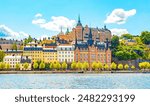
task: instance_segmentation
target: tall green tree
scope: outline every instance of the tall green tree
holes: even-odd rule
[[[103,64],[100,62],[97,63],[98,70],[102,70],[103,68]]]
[[[109,68],[108,64],[105,64],[104,67],[105,70],[108,70]]]
[[[98,65],[97,62],[93,62],[92,64],[92,68],[93,70],[97,70],[98,69]]]
[[[114,49],[119,46],[119,37],[115,35],[115,36],[112,37],[111,42],[111,48]]]
[[[32,42],[33,38],[29,35],[28,40],[28,42]]]
[[[123,68],[123,64],[119,64],[118,67],[119,70],[122,70]]]
[[[122,37],[120,38],[129,39],[133,39],[133,35],[129,34],[124,34],[120,36]]]
[[[83,69],[82,64],[83,63],[79,62],[76,64],[76,68],[79,70]]]
[[[76,69],[76,62],[72,62],[71,65],[71,69]]]
[[[10,64],[7,63],[5,66],[5,69],[8,70],[10,69]]]
[[[45,63],[43,62],[41,62],[39,66],[39,69],[45,69]]]
[[[125,70],[128,70],[129,69],[129,65],[127,64],[125,64],[124,67]]]
[[[39,66],[37,62],[34,62],[33,67],[34,69],[38,69],[38,65]]]
[[[28,64],[27,62],[23,64],[24,69],[27,70],[29,66],[29,62]]]
[[[49,66],[50,70],[53,70],[54,68],[54,63],[52,61]]]
[[[64,62],[62,64],[62,69],[65,70],[66,70],[68,65],[66,64],[68,63]]]
[[[18,70],[20,69],[20,64],[18,62],[15,66],[15,69]]]
[[[0,67],[3,71],[4,70],[6,65],[4,62],[1,62],[0,65],[1,63]]]
[[[4,51],[0,50],[0,62],[2,62],[5,55]]]
[[[117,64],[113,62],[114,63],[111,63],[110,67],[112,70],[116,70],[117,66]]]
[[[17,44],[15,43],[12,44],[12,49],[15,50],[17,50]]]
[[[144,44],[150,44],[150,32],[148,31],[143,31],[140,36],[141,39]]]
[[[83,65],[83,70],[85,70],[85,71],[89,68],[89,64],[86,62],[84,62]]]

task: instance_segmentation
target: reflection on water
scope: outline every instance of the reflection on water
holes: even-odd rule
[[[150,74],[41,74],[43,75],[37,74],[11,74],[9,75],[0,75],[0,88],[3,89],[150,89]]]

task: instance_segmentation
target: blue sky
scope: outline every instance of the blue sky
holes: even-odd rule
[[[13,37],[18,36],[15,38],[22,38],[28,36],[25,34],[29,34],[34,37],[38,38],[42,36],[50,36],[59,33],[58,28],[58,27],[63,26],[64,31],[68,26],[71,29],[75,24],[78,18],[79,13],[81,17],[81,21],[83,25],[88,25],[94,27],[102,27],[106,24],[108,28],[115,32],[117,29],[121,29],[117,31],[122,31],[125,33],[129,32],[130,33],[136,35],[141,33],[139,32],[146,30],[150,30],[150,8],[149,3],[150,5],[150,0],[0,0],[0,31],[5,33],[4,35],[0,35],[0,37]],[[112,23],[112,19],[115,14],[115,18],[116,17]],[[53,24],[55,24],[56,21],[57,26]],[[117,20],[120,19],[120,16],[122,20]],[[121,33],[122,32],[118,32],[117,34]],[[124,21],[120,23],[119,24],[120,21]]]

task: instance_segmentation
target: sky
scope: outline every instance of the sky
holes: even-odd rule
[[[150,8],[149,3],[150,5],[150,0],[0,0],[0,37],[6,38],[9,39],[22,39],[27,37],[30,35],[34,38],[38,38],[47,37],[51,36],[56,35],[60,32],[62,26],[64,32],[65,32],[67,28],[72,29],[76,24],[78,20],[78,16],[80,15],[80,18],[83,26],[87,25],[91,27],[97,27],[102,28],[105,24],[112,32],[112,34],[116,34],[116,35],[120,36],[121,34],[128,33],[135,35],[139,35],[141,32],[146,30],[150,31]]]

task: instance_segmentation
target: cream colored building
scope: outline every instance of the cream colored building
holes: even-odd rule
[[[21,58],[21,56],[17,56],[13,55],[14,56],[5,56],[4,59],[4,63],[6,63],[10,65],[10,69],[15,69],[16,68],[16,64],[20,64]]]
[[[73,45],[65,44],[60,44],[62,45],[58,45],[57,48],[57,59],[59,62],[63,62],[72,63],[74,60],[74,46]]]

